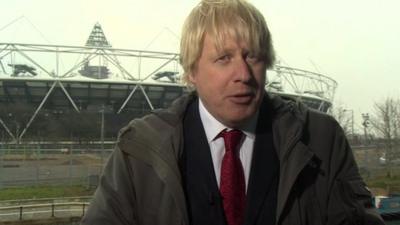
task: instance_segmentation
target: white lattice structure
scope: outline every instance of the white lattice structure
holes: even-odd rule
[[[14,140],[21,140],[39,113],[57,110],[65,112],[73,111],[77,112],[107,109],[109,113],[119,114],[126,111],[138,116],[155,108],[165,107],[187,90],[179,83],[182,72],[178,62],[179,55],[174,53],[121,49],[106,47],[87,46],[83,47],[74,46],[7,43],[0,43],[0,108],[7,109],[16,104],[23,103],[31,107],[28,118],[18,129],[10,129],[10,121],[0,117],[0,124]],[[308,106],[326,112],[331,105],[337,84],[334,80],[326,76],[308,71],[276,65],[274,69],[267,72],[268,80],[266,84],[266,91],[304,101]]]

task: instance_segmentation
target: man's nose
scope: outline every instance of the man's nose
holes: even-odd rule
[[[251,78],[251,70],[249,65],[245,58],[241,57],[240,57],[237,62],[236,65],[236,70],[235,68],[236,74],[236,80],[239,81],[244,82],[248,82]]]

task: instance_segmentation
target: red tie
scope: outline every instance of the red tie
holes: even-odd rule
[[[234,130],[228,131],[224,130],[219,134],[224,138],[225,148],[225,153],[222,161],[220,186],[220,190],[223,200],[223,205],[226,219],[228,225],[242,225],[244,221],[245,195],[245,181],[243,169],[240,159],[238,155],[239,149],[238,150],[242,137],[242,132],[239,130]]]

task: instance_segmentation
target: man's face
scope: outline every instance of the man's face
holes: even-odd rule
[[[201,55],[195,67],[193,73],[188,77],[196,88],[198,94],[208,111],[219,121],[225,125],[231,127],[236,127],[240,126],[249,119],[257,112],[263,97],[266,72],[266,66],[264,61],[259,59],[259,57],[250,52],[248,44],[242,42],[238,42],[234,39],[230,38],[226,38],[221,50],[217,49],[214,40],[207,34],[206,34]]]

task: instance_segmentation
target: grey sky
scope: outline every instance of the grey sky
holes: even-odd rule
[[[342,102],[348,109],[354,109],[355,115],[359,118],[361,113],[370,111],[374,102],[389,96],[400,96],[400,70],[398,65],[400,60],[400,17],[398,13],[400,6],[399,0],[338,0],[334,1],[312,0],[250,0],[265,16],[272,33],[276,51],[283,64],[298,68],[319,72],[328,75],[339,83],[335,100]],[[23,0],[3,1],[0,16],[0,28],[21,16],[25,16],[14,24],[0,31],[0,42],[17,42],[51,44],[76,45],[80,46],[84,44],[95,22],[100,22],[108,39],[114,47],[178,52],[180,30],[184,19],[191,9],[199,1],[177,0],[154,0],[150,1],[120,0],[107,1],[103,0],[37,0],[33,1]],[[23,31],[27,35],[20,35]]]

